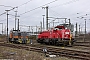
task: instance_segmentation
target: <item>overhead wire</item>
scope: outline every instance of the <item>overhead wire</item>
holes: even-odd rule
[[[0,14],[1,17],[3,14],[7,14],[6,13],[5,11],[4,13]]]
[[[8,11],[10,11],[15,9],[16,8],[18,7],[13,7],[13,8]],[[7,13],[8,12],[3,12],[5,13],[0,14],[1,17],[2,15]]]
[[[35,12],[30,15],[23,17],[23,19],[30,18],[31,18],[31,15],[39,13],[43,13],[41,12],[43,11],[39,10]],[[34,16],[35,18],[35,15]],[[41,16],[42,16],[42,15],[41,14]]]
[[[51,9],[51,8],[59,7],[59,6],[63,6],[64,5],[70,4],[81,0],[72,0],[65,3],[64,3],[60,5],[57,5],[53,7],[48,8]],[[79,13],[82,13],[82,12],[79,12]],[[75,14],[72,14],[72,15],[75,15]],[[53,12],[55,12],[54,10]],[[59,14],[59,13],[56,13]],[[89,10],[89,9],[88,9]],[[85,12],[85,11],[84,11]],[[77,14],[77,13],[76,14]]]
[[[64,4],[54,6],[49,8],[49,9],[55,13],[60,16],[62,14],[60,14],[53,10],[51,9],[53,8],[65,5],[73,3],[78,1],[80,0],[70,0],[70,1],[63,3]]]
[[[30,2],[31,1],[33,0],[29,0],[29,1],[22,4],[18,6],[14,7],[10,6],[0,5],[1,6],[7,7],[11,7],[13,9],[10,9],[10,11],[15,9],[16,8],[17,8],[26,4]],[[6,14],[6,12],[5,12],[1,14],[0,15],[0,16],[4,14]]]
[[[0,5],[1,6],[7,7],[11,7],[13,9],[10,9],[10,11],[15,9],[16,7],[18,10],[18,7],[22,6],[30,2],[31,1],[33,0],[29,0],[29,1],[22,4],[18,6],[14,7],[10,6]],[[8,12],[5,12],[1,14],[0,15],[1,16],[7,13]],[[6,19],[2,20],[0,20],[1,21],[5,21]],[[10,19],[12,18],[7,18]],[[13,16],[14,16],[14,15],[13,14]]]
[[[52,3],[58,0],[53,0],[55,1],[52,1],[48,3],[38,7],[29,11],[23,13],[19,15],[19,16],[29,12],[35,10],[44,6]],[[26,16],[25,18],[27,18]],[[28,17],[29,17],[29,16],[28,15]]]
[[[49,3],[45,4],[34,9],[32,9],[28,11],[21,14],[19,15],[22,15],[31,11],[35,10],[44,6],[52,3],[56,1],[58,0],[56,0],[54,1],[53,1]],[[66,2],[66,3],[70,3],[74,1],[72,0],[68,2]],[[60,15],[59,13],[58,15]],[[75,0],[75,1],[76,1],[77,0]],[[51,8],[51,7],[50,6],[50,8]],[[55,12],[55,11],[54,10],[54,12]],[[65,3],[64,3],[64,4],[65,4]]]
[[[1,6],[5,7],[9,7],[14,8],[11,6],[0,5]]]
[[[24,5],[34,0],[30,0],[26,2],[16,7],[19,7]]]
[[[31,1],[33,0],[29,0],[29,1],[25,3],[18,6],[14,7],[9,6],[1,5],[0,6],[9,7],[13,8],[11,9],[10,10],[10,11],[15,9],[16,7],[18,10],[18,7],[22,6],[30,2]],[[1,16],[7,13],[8,12],[5,12],[1,14],[0,15]],[[2,20],[0,20],[1,21],[5,21],[6,19]],[[7,19],[12,19],[10,18],[9,18]]]
[[[29,0],[29,1],[22,4],[16,7],[17,8],[30,2],[31,1],[33,0]],[[50,4],[56,1],[58,0],[56,0],[51,2],[50,2],[41,6],[40,7]],[[36,9],[40,8],[38,7],[36,8],[34,9]],[[33,8],[32,10],[34,10]],[[29,12],[28,10],[27,12]],[[26,12],[25,11],[25,13],[26,13]],[[21,14],[20,13],[20,15],[21,15]]]
[[[48,3],[43,5],[30,10],[20,14],[21,15],[25,14],[29,12],[33,11],[46,5],[56,2],[58,0],[53,0],[55,1],[52,1]]]
[[[37,9],[49,4],[55,2],[56,1],[58,0],[56,0],[54,1],[53,1],[49,3],[45,4],[34,9],[28,11],[21,14],[19,15],[22,15],[29,12]],[[73,1],[74,0],[67,2],[66,3],[70,4],[68,3],[74,2],[77,0]],[[60,15],[59,13],[58,15]]]
[[[69,4],[80,0],[73,0],[68,2],[67,2],[61,5],[60,6]],[[54,12],[58,14],[59,16],[60,14],[52,10]],[[75,15],[78,13],[74,14],[70,15],[70,16]],[[58,7],[60,5],[56,6],[53,6],[56,7]],[[50,7],[49,9],[54,8],[52,7]]]
[[[34,9],[28,11],[21,14],[19,15],[22,15],[31,11],[35,10],[44,6],[52,3],[58,0],[53,0],[55,1],[52,1],[48,3],[38,7]],[[10,11],[21,6],[26,4],[30,2],[31,1],[33,0],[29,0],[29,1],[25,3],[15,7],[11,9],[10,10]],[[6,14],[6,12],[5,12],[1,14],[0,15],[0,16],[4,14]]]
[[[66,2],[62,4],[60,4],[49,8],[54,8],[59,7],[65,5],[67,5],[78,1],[80,0],[73,0]]]

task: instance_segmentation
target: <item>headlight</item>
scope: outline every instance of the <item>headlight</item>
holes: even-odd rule
[[[69,34],[69,32],[65,32],[65,34]]]

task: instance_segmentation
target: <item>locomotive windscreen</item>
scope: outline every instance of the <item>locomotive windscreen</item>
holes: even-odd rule
[[[57,26],[54,28],[65,29],[65,27],[63,26]]]

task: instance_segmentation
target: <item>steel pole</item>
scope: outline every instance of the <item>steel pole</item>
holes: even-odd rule
[[[8,11],[11,11],[9,10],[5,10],[7,13],[7,42],[9,42],[8,38],[9,40],[8,33],[8,14],[9,16]]]
[[[48,30],[48,5],[46,8],[46,30]]]
[[[44,16],[46,15],[42,15],[43,17],[43,31],[45,29],[44,24]]]

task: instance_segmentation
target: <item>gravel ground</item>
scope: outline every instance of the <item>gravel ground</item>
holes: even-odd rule
[[[55,57],[49,58],[51,57],[44,57],[46,56],[42,53],[35,52],[23,50],[24,49],[18,49],[7,47],[0,46],[0,60],[77,60],[75,59],[63,57]]]

